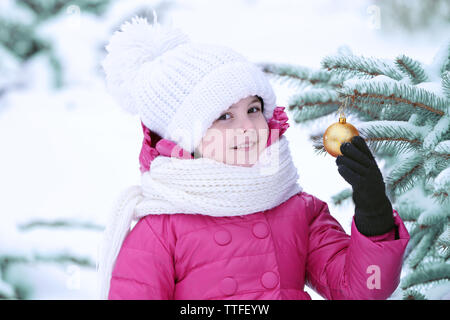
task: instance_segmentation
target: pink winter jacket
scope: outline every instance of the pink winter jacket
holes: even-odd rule
[[[396,210],[392,211],[397,228],[381,236],[367,237],[358,232],[353,219],[350,237],[330,214],[327,203],[305,192],[300,192],[275,208],[243,216],[225,217],[185,214],[149,215],[140,219],[124,241],[114,267],[110,284],[109,299],[174,299],[178,300],[225,299],[271,300],[280,299],[311,300],[310,295],[304,291],[305,283],[326,299],[386,299],[393,293],[399,282],[404,251],[410,237]]]

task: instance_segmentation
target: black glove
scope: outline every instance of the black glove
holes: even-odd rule
[[[338,156],[336,162],[340,174],[348,183],[352,185],[353,192],[352,197],[355,204],[355,224],[359,232],[367,236],[380,235],[390,231],[395,227],[391,202],[388,198],[385,191],[385,186],[382,175],[374,158],[364,139],[359,136],[355,136],[351,139],[351,143],[348,142],[341,145],[340,149],[343,156]]]

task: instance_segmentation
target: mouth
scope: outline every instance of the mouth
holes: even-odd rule
[[[237,150],[242,150],[247,151],[251,149],[256,146],[257,142],[246,142],[233,147],[232,149]]]

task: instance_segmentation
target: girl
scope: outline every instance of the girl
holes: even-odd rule
[[[112,37],[107,47],[108,54],[103,62],[108,88],[125,109],[140,116],[144,137],[140,155],[141,185],[129,187],[119,198],[106,229],[99,265],[102,299],[312,299],[304,290],[305,283],[327,299],[387,299],[399,284],[403,253],[410,238],[406,228],[385,194],[383,178],[373,157],[364,140],[357,135],[351,142],[340,146],[343,153],[336,161],[340,174],[352,185],[355,214],[349,236],[331,215],[325,202],[304,191],[298,183],[298,174],[291,158],[288,142],[283,134],[289,126],[284,108],[275,106],[276,97],[270,84],[261,70],[237,53],[226,47],[193,43],[180,30],[155,23],[151,25],[144,19],[137,17],[126,23]],[[137,222],[130,232],[132,221]]]

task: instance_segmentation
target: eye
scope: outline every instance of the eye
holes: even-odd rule
[[[255,113],[261,110],[259,107],[252,107],[248,110],[256,109],[256,111],[252,113]]]
[[[226,113],[222,115],[216,120],[227,120],[230,118],[226,119],[226,117],[225,119],[226,115],[231,115],[228,113]],[[253,109],[256,109],[256,111],[250,113],[256,113],[260,111],[261,110],[260,108],[255,106],[256,107],[251,107],[249,110],[249,111]]]
[[[228,115],[230,114],[226,113],[222,115],[216,120],[228,120],[224,118],[227,114]]]

